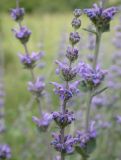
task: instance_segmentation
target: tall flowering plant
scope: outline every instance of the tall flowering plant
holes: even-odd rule
[[[37,101],[39,110],[41,117],[41,118],[34,117],[32,118],[33,120],[36,124],[40,131],[45,132],[47,129],[51,121],[51,115],[48,113],[46,113],[42,112],[41,101],[43,96],[43,92],[45,87],[45,83],[43,77],[38,76],[38,78],[35,74],[35,69],[39,61],[42,57],[44,53],[42,51],[38,53],[32,52],[31,54],[30,52],[28,49],[28,48],[27,44],[29,40],[31,35],[31,31],[25,26],[22,26],[22,22],[24,18],[25,12],[24,8],[20,8],[19,5],[19,0],[16,0],[16,8],[12,9],[11,11],[11,15],[12,19],[18,23],[18,29],[14,29],[12,30],[15,36],[20,42],[23,46],[25,51],[25,54],[23,54],[19,53],[20,62],[21,62],[25,69],[26,69],[30,72],[32,80],[28,82],[28,89],[35,97]]]
[[[72,27],[74,28],[74,32],[71,32],[69,38],[70,44],[67,49],[66,52],[66,57],[68,61],[67,63],[65,62],[61,62],[57,60],[56,59],[56,64],[57,64],[60,71],[60,73],[63,78],[64,84],[60,84],[56,82],[51,82],[51,84],[53,84],[55,88],[54,90],[57,95],[59,96],[61,102],[61,109],[60,111],[52,112],[52,117],[56,124],[58,125],[59,129],[59,133],[53,133],[52,135],[54,139],[51,143],[58,152],[60,152],[60,154],[61,160],[65,160],[65,156],[68,154],[72,154],[74,151],[74,143],[75,143],[74,139],[72,135],[66,133],[66,127],[72,123],[75,120],[74,113],[68,109],[68,103],[73,96],[78,92],[77,86],[79,85],[80,81],[75,81],[76,76],[78,72],[78,67],[76,66],[74,66],[74,62],[77,60],[78,56],[78,49],[76,46],[76,45],[80,40],[80,36],[78,32],[76,31],[80,28],[81,24],[81,21],[79,17],[80,17],[82,13],[80,9],[76,9],[74,12],[74,17],[72,21]]]
[[[85,131],[80,131],[78,132],[76,137],[77,139],[76,149],[80,154],[84,160],[86,160],[88,159],[90,155],[96,147],[96,139],[97,133],[94,127],[94,122],[91,122],[90,115],[91,106],[93,98],[98,94],[99,94],[107,89],[107,87],[105,87],[101,89],[100,87],[107,73],[107,71],[101,69],[98,64],[98,60],[100,45],[102,34],[110,30],[110,22],[117,11],[116,7],[112,7],[105,9],[103,7],[102,2],[101,5],[94,4],[93,7],[94,8],[85,9],[83,10],[84,14],[85,14],[88,16],[95,28],[95,30],[93,30],[85,29],[85,30],[94,34],[95,34],[96,38],[96,41],[94,54],[93,59],[92,66],[89,65],[82,62],[80,64],[79,70],[79,74],[81,78],[82,79],[81,84],[89,93],[88,98],[87,109],[85,119]]]

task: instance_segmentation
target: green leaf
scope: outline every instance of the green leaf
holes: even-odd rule
[[[98,33],[94,30],[90,30],[90,29],[83,28],[83,30],[94,34],[96,35]]]
[[[111,31],[110,30],[110,24],[106,24],[102,26],[100,30],[102,33],[107,32]]]
[[[78,153],[83,157],[88,157],[88,155],[86,153],[85,148],[81,148],[80,146],[76,146],[75,148]]]
[[[91,140],[90,138],[90,142],[89,140],[86,146],[86,150],[88,155],[90,155],[96,148],[96,139],[92,138]]]

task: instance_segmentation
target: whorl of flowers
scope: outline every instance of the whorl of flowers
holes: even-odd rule
[[[110,22],[114,16],[117,12],[117,8],[116,7],[112,7],[105,9],[101,7],[96,4],[93,4],[93,8],[84,9],[84,13],[88,16],[97,29],[101,31],[102,32],[108,31],[110,27]]]
[[[97,65],[96,69],[93,69],[90,65],[86,64],[83,62],[82,61],[79,65],[80,71],[79,69],[79,74],[82,79],[82,86],[85,87],[85,88],[90,90],[95,89],[101,84],[104,79],[106,74],[107,74],[107,71],[100,69],[99,65],[98,67]]]
[[[35,123],[37,126],[40,132],[45,132],[48,128],[52,120],[52,115],[48,113],[42,113],[42,117],[40,118],[34,117],[33,115],[32,119],[34,123],[35,121]]]
[[[91,153],[92,153],[96,146],[96,142],[97,132],[94,126],[95,124],[94,120],[92,123],[91,121],[88,132],[82,131],[77,131],[75,138],[74,136],[75,147],[77,152],[82,153],[83,157],[88,158]],[[91,147],[91,151],[90,149]]]
[[[55,150],[59,152],[62,152],[64,154],[72,154],[74,151],[74,147],[73,146],[75,143],[74,138],[70,135],[69,134],[64,136],[63,144],[62,142],[62,138],[61,134],[53,133],[52,136],[54,140],[51,142],[51,145],[54,146]]]
[[[67,108],[67,103],[73,96],[73,95],[78,93],[79,89],[77,89],[78,85],[79,85],[80,81],[70,82],[73,81],[75,79],[78,72],[78,66],[72,66],[73,63],[77,60],[78,56],[78,50],[75,46],[80,40],[80,36],[78,32],[77,33],[77,29],[79,29],[81,25],[81,20],[78,18],[80,17],[82,13],[80,9],[76,9],[74,12],[74,18],[71,23],[73,28],[74,28],[74,32],[71,32],[69,36],[70,45],[68,47],[66,51],[66,57],[68,60],[69,64],[66,62],[61,62],[57,60],[56,59],[56,63],[58,66],[59,72],[57,73],[61,73],[62,77],[65,82],[65,84],[59,84],[56,82],[51,82],[51,84],[53,84],[55,88],[54,90],[55,92],[59,97],[62,103],[61,110],[62,111],[58,111],[52,112],[52,115],[53,119],[60,129],[60,134],[58,134],[54,133],[53,136],[54,139],[51,144],[53,145],[55,149],[61,153],[61,159],[64,160],[65,155],[68,154],[73,153],[74,149],[74,141],[72,136],[70,135],[66,135],[66,137],[64,133],[65,127],[66,127],[72,123],[75,119],[72,111],[71,113]]]

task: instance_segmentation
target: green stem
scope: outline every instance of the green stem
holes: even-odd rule
[[[60,132],[61,136],[61,143],[64,144],[64,136],[65,128],[61,128]],[[66,102],[65,99],[62,105],[62,113],[65,114],[66,106]],[[61,160],[65,160],[65,155],[62,151],[61,154]]]
[[[102,33],[101,32],[97,30],[96,39],[96,43],[94,56],[93,69],[95,69],[97,65],[99,53],[100,44],[101,40],[101,37]]]
[[[93,69],[96,69],[97,63],[98,62],[99,50],[100,46],[101,38],[102,33],[97,29],[96,38],[96,43],[94,57],[93,65]],[[88,104],[87,105],[86,120],[85,124],[86,126],[85,125],[85,130],[87,133],[89,129],[90,115],[91,105],[93,97],[93,94],[94,90],[91,90],[89,94]]]
[[[92,94],[90,90],[89,95],[87,107],[86,116],[86,122],[85,127],[86,125],[85,129],[87,133],[89,129],[90,115],[91,105],[92,99],[92,97],[93,99]]]

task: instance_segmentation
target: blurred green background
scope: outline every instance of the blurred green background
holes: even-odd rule
[[[60,11],[58,12],[66,11],[64,12],[70,11],[74,10],[72,9],[79,7],[77,8],[82,8],[91,6],[92,3],[97,2],[96,0],[20,0],[21,5],[25,7],[28,12],[36,11],[43,12],[57,12]],[[5,12],[9,10],[9,9],[14,7],[15,5],[15,1],[13,0],[0,0],[0,12],[2,11],[4,12],[5,10]],[[107,0],[106,4],[107,2],[109,5],[114,4],[119,4],[121,3],[120,0]]]

